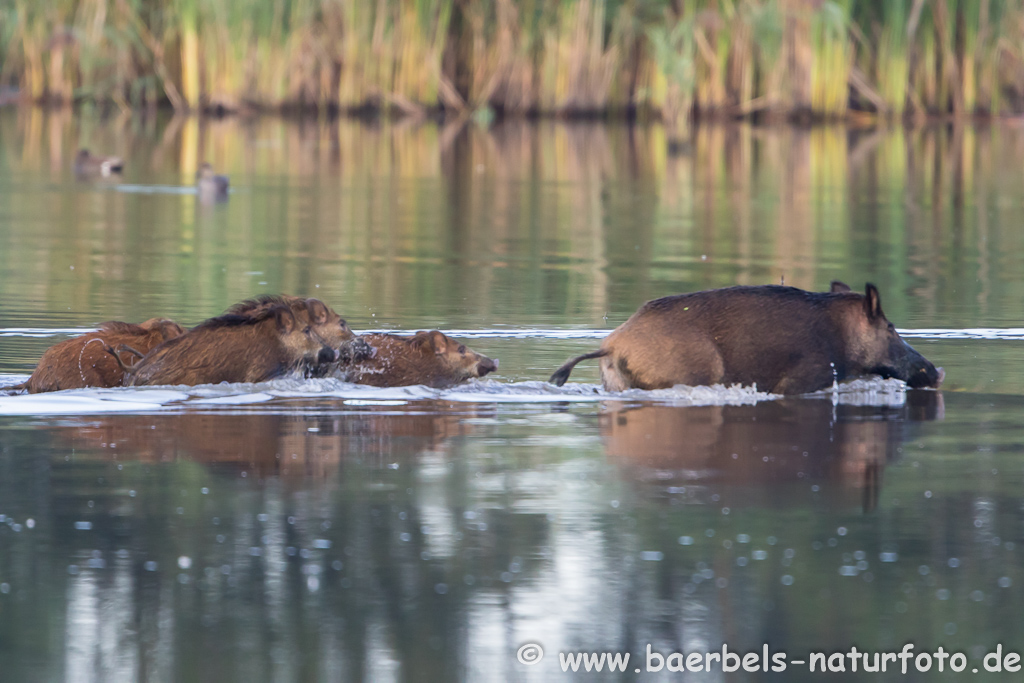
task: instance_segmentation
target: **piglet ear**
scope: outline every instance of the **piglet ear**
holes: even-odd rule
[[[872,283],[867,283],[865,293],[865,310],[869,318],[874,319],[883,315],[880,302],[880,295],[877,288]]]
[[[171,339],[175,338],[184,334],[184,329],[177,323],[171,320],[163,319],[159,325],[161,335],[165,341]]]
[[[830,293],[847,293],[852,291],[850,287],[846,284],[842,282],[837,280],[832,280],[830,286]]]
[[[434,330],[430,334],[430,339],[433,347],[436,354],[444,354],[447,350],[449,340],[442,332]]]
[[[307,299],[307,309],[310,319],[313,324],[322,324],[326,322],[328,318],[328,311],[326,305],[321,301],[315,298]]]
[[[285,335],[289,334],[296,328],[296,321],[292,312],[288,307],[282,306],[278,306],[273,309],[277,328],[280,334]]]

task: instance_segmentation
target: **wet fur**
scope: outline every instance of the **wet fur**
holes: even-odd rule
[[[691,386],[719,384],[756,385],[760,390],[784,394],[799,394],[820,390],[846,378],[868,374],[899,377],[914,386],[936,386],[941,380],[940,371],[913,350],[892,330],[881,309],[876,288],[868,284],[866,295],[854,293],[837,281],[826,294],[782,286],[735,287],[667,297],[648,302],[604,340],[599,351],[569,361],[552,375],[551,382],[562,385],[576,363],[587,357],[600,357],[602,381],[608,391],[667,388],[679,384]]]
[[[286,376],[303,376],[322,363],[336,361],[337,353],[313,330],[304,306],[297,311],[284,303],[269,303],[265,306],[252,310],[245,314],[231,313],[207,320],[180,337],[171,340],[154,349],[136,364],[127,382],[129,386],[156,385],[193,385],[226,382],[259,382]]]
[[[140,324],[112,321],[101,323],[98,331],[61,342],[51,347],[44,353],[32,375],[24,384],[6,390],[25,389],[29,393],[40,393],[75,388],[97,387],[104,388],[123,386],[125,376],[120,364],[130,365],[138,359],[130,353],[120,353],[121,363],[104,351],[107,346],[127,346],[144,354],[164,342],[179,336],[185,332],[178,324],[166,319],[153,319]]]
[[[376,354],[373,358],[355,363],[350,367],[340,369],[334,376],[354,383],[383,387],[422,385],[439,388],[455,385],[472,378],[484,376],[497,368],[497,362],[470,350],[437,330],[428,332],[420,332],[410,337],[387,334],[367,334],[360,337],[376,349]]]
[[[345,321],[332,309],[319,299],[285,295],[262,295],[237,303],[226,310],[224,316],[246,316],[261,315],[267,310],[276,306],[288,306],[296,316],[306,316],[315,332],[331,346],[344,354],[346,350],[352,356],[351,342],[356,338]]]

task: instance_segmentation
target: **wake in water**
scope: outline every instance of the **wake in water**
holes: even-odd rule
[[[715,405],[749,405],[782,397],[747,387],[693,387],[679,386],[664,390],[608,392],[596,384],[568,383],[560,388],[541,380],[506,383],[491,380],[475,380],[447,389],[434,389],[423,386],[380,388],[351,384],[332,379],[278,380],[257,384],[224,384],[189,387],[142,387],[107,389],[80,389],[41,394],[0,396],[0,415],[47,415],[252,409],[293,411],[305,401],[329,401],[340,408],[362,406],[400,406],[427,401],[494,404],[595,403],[609,401],[649,402],[677,406]],[[817,399],[831,399],[833,403],[872,406],[900,406],[906,402],[906,385],[898,380],[884,380],[876,378],[851,381],[810,396]],[[0,375],[0,388],[20,383],[27,378],[22,375]]]

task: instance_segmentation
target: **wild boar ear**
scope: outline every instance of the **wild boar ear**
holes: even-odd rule
[[[830,293],[846,293],[852,291],[850,287],[846,284],[842,282],[837,280],[832,280],[830,286]]]
[[[326,322],[328,318],[328,313],[326,305],[320,300],[310,298],[312,299],[307,299],[307,309],[310,319],[313,324],[322,324]]]
[[[280,334],[285,335],[289,334],[296,328],[296,320],[291,310],[283,306],[273,308],[277,328]]]
[[[872,283],[867,283],[865,294],[865,310],[869,318],[873,319],[883,315],[880,302],[880,295],[877,288]]]
[[[162,337],[165,341],[183,335],[184,331],[179,324],[171,320],[163,319],[160,323],[159,328]]]
[[[430,334],[430,339],[433,347],[436,354],[443,354],[447,351],[448,341],[447,337],[439,331],[434,330]]]

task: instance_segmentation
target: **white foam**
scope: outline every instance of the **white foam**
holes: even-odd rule
[[[435,389],[424,386],[381,388],[350,384],[332,379],[280,380],[259,384],[223,384],[192,387],[158,387],[99,389],[80,389],[32,395],[0,396],[0,415],[51,415],[203,409],[229,409],[242,406],[272,403],[276,407],[293,412],[301,401],[333,399],[343,406],[398,406],[420,401],[438,400],[462,403],[536,404],[541,403],[595,403],[603,401],[644,401],[682,405],[727,405],[750,404],[777,397],[748,387],[679,387],[654,391],[631,390],[623,392],[605,392],[600,385],[571,383],[558,387],[542,381],[504,383],[492,380],[474,380],[450,389]]]

